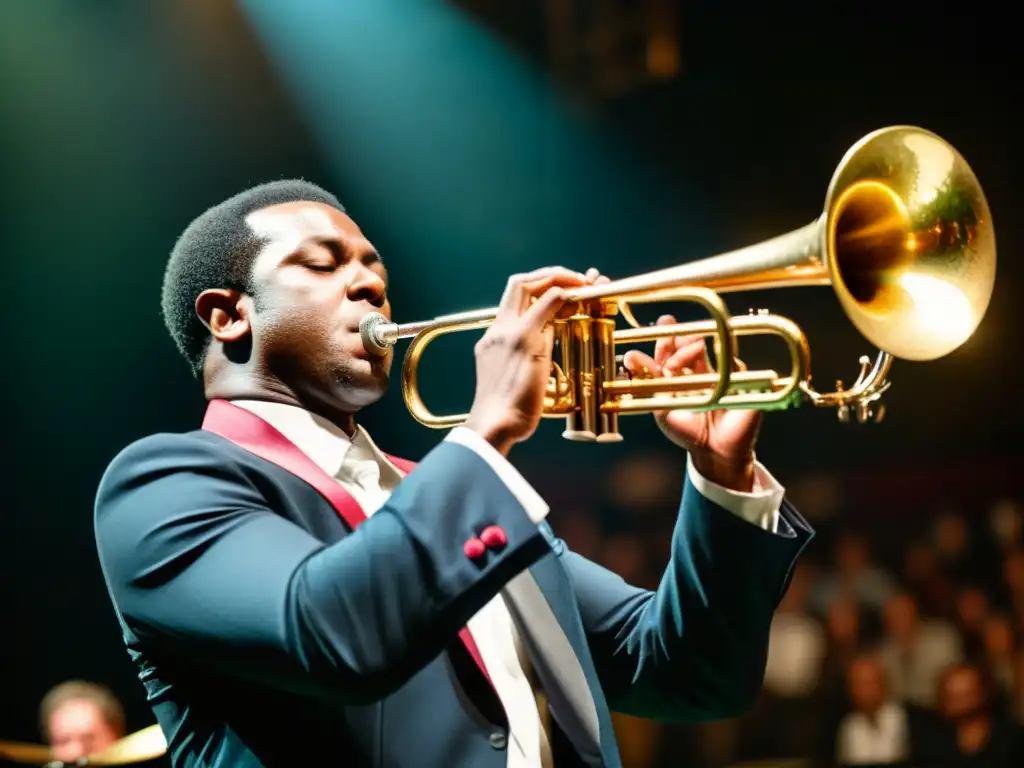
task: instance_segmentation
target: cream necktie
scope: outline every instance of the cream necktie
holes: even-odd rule
[[[513,622],[512,631],[515,649],[521,665],[535,697],[540,723],[540,755],[542,768],[553,768],[554,764],[550,741],[550,730],[551,726],[550,713],[542,686],[533,666],[519,630]]]
[[[381,501],[377,498],[385,491],[381,486],[381,469],[372,448],[367,443],[361,432],[357,432],[353,437],[344,457],[342,464],[336,476],[340,482],[349,482],[357,486],[365,493],[374,497],[374,502]],[[371,510],[366,510],[366,514],[370,514]]]

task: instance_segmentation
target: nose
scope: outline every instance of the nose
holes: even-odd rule
[[[384,302],[386,293],[386,284],[383,278],[377,272],[362,264],[355,265],[356,273],[348,284],[347,293],[347,298],[352,301],[365,301],[376,307],[382,306]]]

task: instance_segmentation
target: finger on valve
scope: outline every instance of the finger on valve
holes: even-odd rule
[[[690,372],[707,373],[709,369],[706,353],[706,349],[703,341],[696,341],[676,350],[665,362],[663,366],[668,375],[678,375]]]
[[[658,374],[657,373],[661,368],[653,358],[638,350],[628,350],[622,358],[622,364],[630,378],[643,379],[655,378]]]
[[[676,348],[675,338],[670,336],[665,336],[657,339],[655,343],[654,358],[657,362],[659,367],[667,361]],[[666,314],[659,317],[656,324],[661,326],[674,324],[677,320],[671,315]]]

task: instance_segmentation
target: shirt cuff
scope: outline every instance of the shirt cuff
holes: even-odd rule
[[[767,531],[777,534],[779,514],[785,493],[783,486],[774,478],[760,462],[755,461],[754,478],[754,486],[752,492],[739,492],[726,488],[703,477],[696,469],[688,455],[687,462],[687,471],[690,482],[701,495],[728,511]]]
[[[550,508],[537,492],[529,483],[501,453],[476,432],[464,427],[456,427],[445,439],[459,444],[473,451],[488,464],[519,502],[532,522],[538,524],[546,518]]]

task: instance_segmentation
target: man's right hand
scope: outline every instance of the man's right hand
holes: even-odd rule
[[[549,267],[510,278],[500,304],[496,318],[475,347],[477,386],[473,405],[465,426],[477,432],[507,456],[513,445],[529,438],[536,429],[542,414],[545,395],[550,375],[553,340],[552,321],[565,303],[564,290],[588,284],[587,276],[559,267]]]

